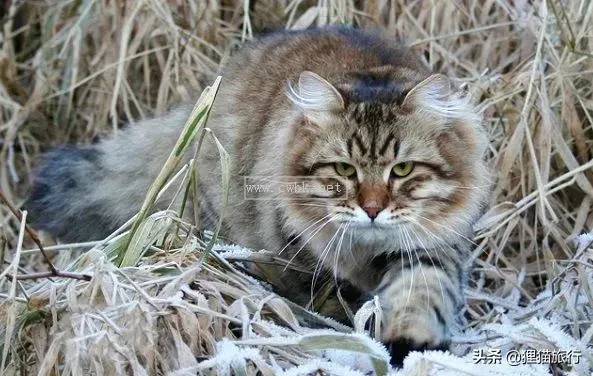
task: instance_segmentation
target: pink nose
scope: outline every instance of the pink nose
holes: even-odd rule
[[[383,208],[378,207],[374,206],[364,206],[366,207],[362,207],[362,208],[367,214],[371,220],[374,220],[377,216],[378,214]]]

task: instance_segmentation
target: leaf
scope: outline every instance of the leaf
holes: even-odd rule
[[[126,246],[121,249],[116,260],[116,264],[120,266],[129,266],[134,264],[123,264],[124,258],[128,262],[139,259],[138,248],[130,248],[137,232],[140,226],[154,205],[158,194],[165,185],[181,161],[183,155],[199,130],[205,126],[207,118],[221,81],[221,76],[219,76],[211,87],[206,88],[198,100],[180,135],[174,148],[157,177],[150,187],[145,197],[144,201],[130,232]]]
[[[164,236],[169,229],[172,223],[172,219],[169,212],[158,212],[148,217],[139,225],[137,230],[132,237],[128,245],[128,248],[121,262],[120,267],[136,265],[149,246],[155,242],[158,239]]]
[[[352,334],[309,334],[302,337],[299,341],[299,345],[308,348],[316,349],[320,350],[335,349],[350,351],[366,354],[371,357],[375,372],[377,376],[386,375],[389,368],[389,362],[390,358],[383,346],[366,335]]]

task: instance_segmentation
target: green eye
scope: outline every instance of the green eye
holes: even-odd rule
[[[353,177],[356,173],[356,168],[353,166],[349,164],[340,162],[338,162],[334,164],[335,171],[341,176],[349,178]]]
[[[392,170],[393,174],[397,177],[404,177],[410,174],[414,167],[414,166],[413,162],[405,162],[397,164],[392,168]]]

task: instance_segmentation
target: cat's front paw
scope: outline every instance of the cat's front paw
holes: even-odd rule
[[[404,359],[410,351],[437,350],[449,350],[450,344],[450,332],[444,320],[435,313],[429,314],[424,312],[420,313],[415,314],[397,315],[386,322],[383,330],[382,341],[385,345],[391,356],[391,364],[397,367],[401,367]]]
[[[391,365],[395,367],[402,367],[404,358],[411,352],[413,351],[436,350],[448,351],[450,347],[450,341],[448,340],[435,344],[426,342],[418,343],[411,339],[403,337],[401,337],[385,343],[385,345],[391,356]]]

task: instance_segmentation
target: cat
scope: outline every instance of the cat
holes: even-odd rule
[[[390,349],[393,364],[400,364],[408,351],[415,349],[447,349],[460,307],[464,304],[462,290],[466,277],[464,265],[472,249],[472,227],[484,209],[489,193],[489,172],[484,156],[488,141],[480,118],[468,97],[456,90],[446,76],[431,72],[417,53],[377,31],[367,31],[343,26],[271,33],[249,43],[234,54],[222,72],[222,82],[207,124],[231,157],[231,181],[223,231],[228,240],[248,248],[275,251],[292,264],[316,270],[313,275],[284,266],[254,265],[252,271],[272,284],[278,293],[293,301],[345,322],[364,300],[377,295],[383,310],[379,339]],[[183,105],[163,117],[143,121],[95,145],[62,147],[45,155],[26,206],[37,228],[47,231],[63,241],[100,240],[137,213],[147,189],[167,158],[192,108]],[[199,220],[206,227],[215,225],[222,208],[220,154],[214,143],[204,142],[198,161]],[[273,190],[248,197],[248,179],[258,184],[281,184],[288,176],[307,185],[300,193]],[[324,298],[314,298],[324,286],[333,288]],[[162,208],[172,197],[165,194],[156,206]]]

